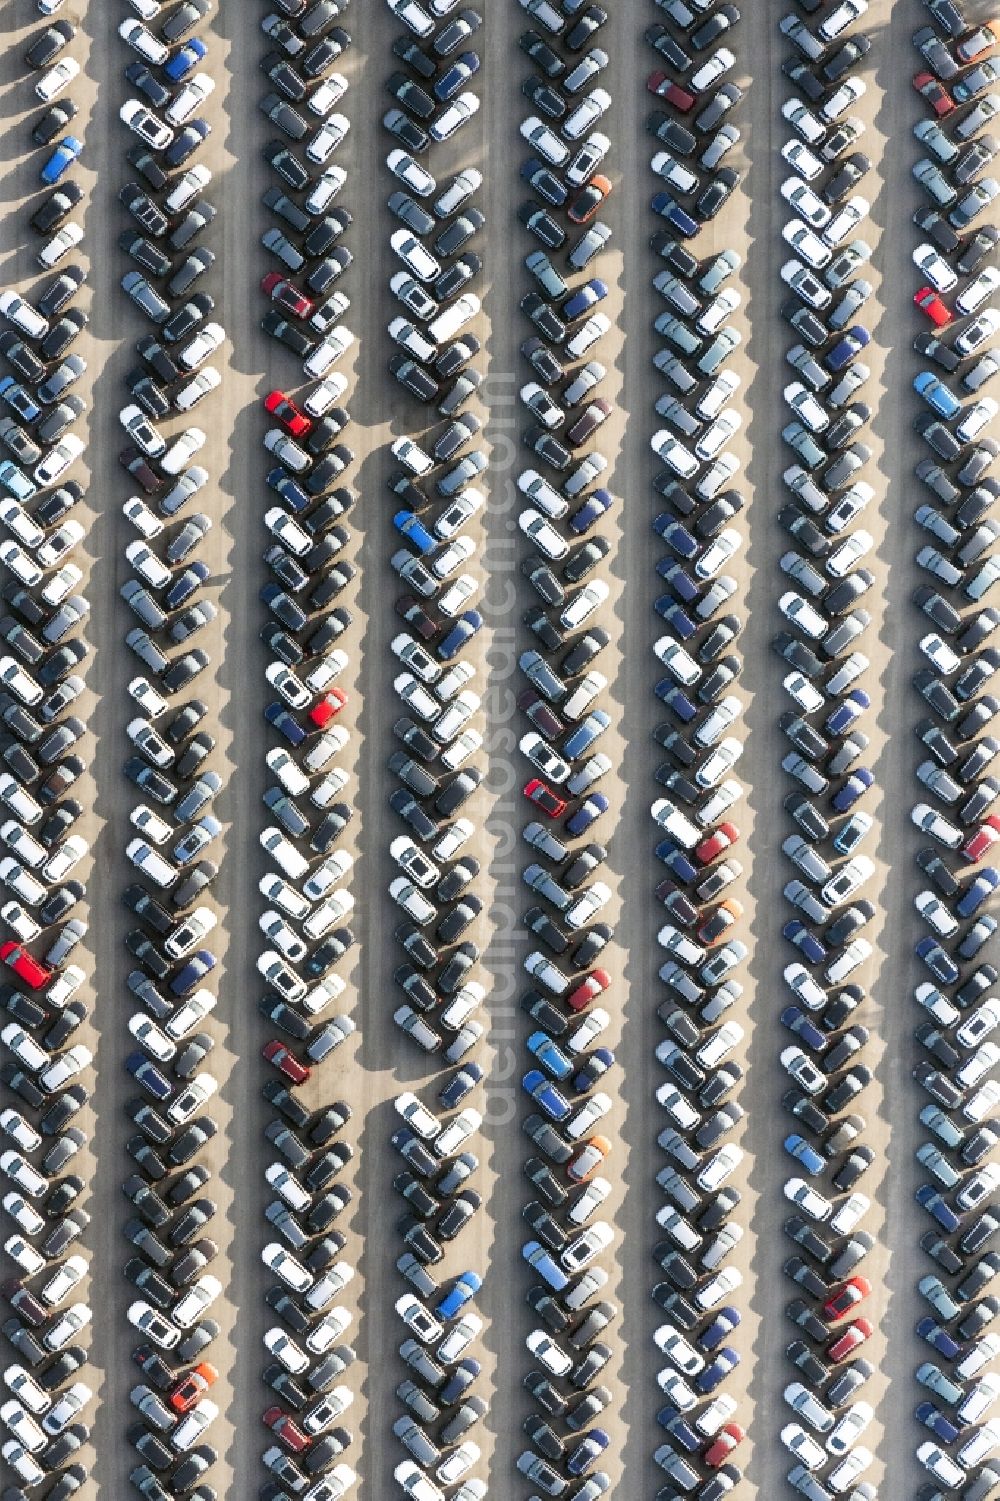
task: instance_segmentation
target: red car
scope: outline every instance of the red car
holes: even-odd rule
[[[858,1318],[831,1342],[826,1351],[828,1358],[838,1364],[873,1335],[875,1329],[868,1319]]]
[[[333,688],[316,704],[309,711],[309,717],[315,726],[322,728],[343,709],[347,702],[347,695],[340,688]]]
[[[267,1043],[262,1050],[262,1056],[292,1083],[297,1085],[305,1083],[311,1077],[311,1070],[299,1062],[284,1044],[275,1039]]]
[[[572,1011],[581,1011],[596,997],[609,989],[611,982],[609,974],[604,969],[596,969],[567,996],[566,1003]]]
[[[311,420],[301,413],[289,397],[279,390],[273,390],[264,399],[265,410],[272,415],[295,437],[304,437],[311,431],[313,424]]]
[[[840,1319],[872,1292],[871,1283],[864,1276],[852,1276],[832,1293],[823,1306],[823,1317],[829,1320]]]
[[[169,1403],[174,1410],[181,1413],[189,1411],[218,1379],[218,1372],[214,1366],[206,1362],[198,1365],[173,1388],[169,1395]]]
[[[33,988],[40,989],[50,982],[54,972],[39,962],[16,942],[9,940],[0,945],[0,959],[6,964],[26,983]]]
[[[994,844],[1000,841],[1000,817],[991,813],[960,849],[961,855],[970,862],[978,862]]]
[[[938,79],[930,71],[922,71],[912,77],[913,86],[931,105],[936,115],[941,118],[951,113],[956,107],[954,100]]]
[[[738,1423],[728,1422],[721,1427],[711,1445],[706,1450],[703,1456],[705,1464],[713,1468],[717,1468],[724,1464],[732,1452],[745,1437],[745,1431]]]
[[[523,790],[526,798],[540,808],[551,818],[556,818],[560,816],[566,811],[567,803],[556,795],[543,781],[537,778],[533,778],[525,786]]]
[[[723,822],[708,836],[697,845],[693,852],[695,861],[704,865],[712,862],[739,840],[739,831],[731,822]]]
[[[269,272],[262,278],[261,288],[273,301],[295,317],[304,318],[311,316],[315,309],[315,303],[303,294],[279,272]]]
[[[663,71],[655,71],[648,76],[647,83],[647,90],[671,104],[682,113],[688,113],[694,107],[695,101],[694,96],[678,86]]]
[[[262,1415],[263,1422],[292,1453],[299,1454],[311,1447],[312,1440],[300,1429],[293,1419],[278,1406],[267,1408]]]
[[[928,316],[935,326],[940,327],[951,322],[953,315],[933,288],[925,286],[915,293],[913,299],[915,305]]]

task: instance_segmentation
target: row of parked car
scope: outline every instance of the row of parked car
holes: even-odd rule
[[[533,984],[520,1003],[528,1018],[524,1127],[534,1150],[524,1166],[528,1181],[522,1256],[534,1278],[525,1295],[534,1326],[525,1337],[530,1365],[522,1381],[532,1401],[516,1466],[537,1493],[590,1501],[611,1491],[616,1462],[605,1416],[614,1409],[615,1393],[605,1382],[620,1308],[606,1296],[617,1237],[605,1207],[613,1189],[608,1119],[614,1107],[611,998],[612,886],[603,878],[608,851],[600,838],[612,804],[600,785],[614,767],[603,738],[613,727],[609,680],[598,660],[613,638],[602,622],[611,598],[607,572],[613,547],[604,529],[617,501],[601,480],[611,461],[593,442],[615,409],[603,391],[612,323],[603,305],[611,293],[596,264],[613,233],[603,214],[610,196],[607,67],[604,7],[573,3],[550,5],[521,0],[531,24],[518,41],[533,70],[521,83],[526,115],[520,123],[522,184],[529,193],[516,212],[527,237],[528,288],[520,303],[526,322],[519,393],[528,423],[520,436],[529,458],[518,476],[523,573],[535,599],[523,617],[527,646],[518,659],[523,682],[516,704],[524,719],[518,745],[529,773],[523,789],[532,817],[521,830],[526,846],[525,968]]]
[[[647,118],[655,191],[649,204],[659,226],[649,240],[661,268],[654,274],[657,390],[652,448],[664,466],[654,475],[654,533],[665,546],[655,564],[666,591],[657,598],[654,655],[665,674],[654,687],[669,716],[654,732],[667,757],[655,773],[661,793],[652,804],[658,877],[655,895],[666,911],[658,933],[664,994],[656,1012],[665,1031],[655,1051],[661,1079],[655,1095],[667,1118],[658,1139],[667,1161],[656,1177],[665,1197],[655,1217],[664,1236],[653,1248],[662,1277],[652,1297],[667,1318],[653,1333],[665,1363],[657,1378],[665,1402],[656,1415],[664,1436],[653,1457],[669,1478],[660,1498],[685,1494],[716,1501],[738,1487],[743,1429],[728,1381],[739,1362],[740,1307],[729,1301],[743,1281],[731,1258],[745,1234],[739,1218],[742,1149],[732,1138],[744,1118],[739,1099],[744,1028],[738,1018],[743,988],[738,973],[749,951],[739,892],[743,869],[733,852],[741,834],[729,815],[743,795],[735,772],[743,751],[740,636],[745,622],[738,581],[726,569],[742,550],[740,460],[728,446],[741,429],[740,378],[728,366],[743,337],[733,321],[743,302],[735,281],[742,259],[732,247],[699,258],[698,233],[721,213],[741,183],[736,42],[741,16],[738,6],[660,2],[661,17],[644,32],[656,62],[645,84],[656,105]]]
[[[931,451],[915,468],[923,489],[914,516],[921,533],[917,561],[929,578],[913,595],[921,615],[920,666],[913,678],[922,714],[915,728],[922,747],[913,822],[929,842],[917,854],[919,889],[913,899],[924,931],[915,952],[927,973],[914,992],[921,1019],[914,1032],[924,1054],[913,1074],[928,1100],[919,1113],[924,1136],[915,1153],[926,1177],[916,1190],[917,1203],[930,1219],[919,1240],[932,1265],[917,1285],[927,1308],[916,1329],[930,1348],[915,1374],[920,1390],[915,1417],[924,1430],[916,1455],[931,1477],[920,1496],[958,1494],[966,1501],[982,1501],[1000,1486],[1000,1422],[990,1414],[1000,1394],[1000,1338],[991,1328],[1000,1312],[997,1290],[1000,1174],[997,1083],[1000,970],[990,961],[998,926],[995,912],[1000,873],[988,860],[1000,836],[1000,781],[992,774],[1000,743],[991,731],[1000,703],[990,690],[1000,659],[995,643],[1000,611],[986,601],[1000,574],[995,548],[1000,526],[992,515],[1000,486],[989,472],[1000,453],[992,432],[1000,407],[986,391],[997,372],[998,286],[997,181],[986,174],[998,145],[984,129],[1000,112],[1000,23],[975,26],[951,0],[925,0],[926,22],[912,36],[920,60],[912,83],[930,108],[913,130],[919,146],[912,174],[926,196],[912,218],[920,236],[912,255],[919,284],[913,299],[922,327],[912,344],[921,360],[912,384],[921,404],[915,426]]]
[[[483,1118],[474,1101],[484,1074],[477,1057],[485,1028],[477,1014],[487,995],[479,970],[483,901],[477,890],[480,862],[472,850],[480,830],[474,815],[456,817],[483,781],[481,705],[471,653],[484,620],[476,604],[484,579],[476,558],[486,493],[476,482],[487,468],[487,453],[476,443],[483,421],[468,407],[482,380],[476,334],[485,219],[479,203],[482,173],[471,165],[445,175],[442,160],[457,164],[448,142],[478,116],[482,13],[442,0],[416,7],[388,2],[410,33],[396,38],[383,125],[391,138],[390,250],[400,267],[390,276],[390,374],[424,409],[403,419],[413,435],[397,438],[391,450],[399,466],[388,479],[399,541],[390,563],[405,591],[393,601],[401,625],[391,642],[402,714],[393,726],[399,745],[387,762],[397,786],[388,799],[404,830],[389,845],[397,871],[388,889],[404,920],[393,931],[402,952],[393,979],[402,992],[393,1021],[434,1062],[437,1112],[409,1093],[396,1099],[401,1125],[391,1140],[405,1161],[392,1186],[402,1197],[400,1272],[408,1285],[394,1305],[405,1326],[400,1352],[405,1369],[396,1393],[402,1408],[392,1430],[406,1454],[394,1471],[402,1491],[420,1501],[439,1501],[455,1485],[463,1501],[485,1495],[476,1430],[488,1408],[475,1386],[481,1371],[477,1348],[483,1325],[473,1305],[482,1281],[478,1271],[448,1272],[445,1256],[479,1210],[477,1138]],[[462,139],[458,162],[476,159],[472,128]]]
[[[300,1094],[316,1071],[356,1032],[341,962],[353,950],[351,855],[340,846],[355,809],[351,774],[341,762],[350,745],[344,687],[355,617],[343,601],[356,575],[353,536],[346,522],[357,495],[343,480],[355,456],[348,444],[347,376],[337,367],[355,342],[345,322],[353,256],[344,241],[353,219],[343,200],[348,179],[339,157],[351,124],[345,112],[350,35],[342,23],[348,0],[283,0],[260,20],[267,48],[259,64],[268,81],[260,107],[277,132],[263,150],[274,179],[261,198],[273,221],[260,238],[271,265],[261,280],[264,332],[295,356],[303,373],[265,396],[267,566],[273,576],[260,592],[267,618],[260,634],[268,653],[266,722],[279,738],[265,753],[270,782],[263,795],[267,824],[259,838],[271,867],[259,883],[265,907],[258,917],[263,946],[256,965],[267,987],[259,1007],[272,1035],[262,1052],[275,1074],[263,1086],[276,1114],[265,1128],[269,1201],[263,1261],[278,1279],[264,1296],[276,1319],[263,1336],[267,1359],[263,1497],[335,1501],[354,1486],[353,1433],[343,1422],[354,1399],[355,1352],[348,1340],[354,1314],[342,1296],[356,1278],[340,1222],[353,1200],[343,1176],[355,1153],[345,1136],[352,1110],[325,1092],[315,1109]],[[322,1075],[342,1065],[343,1054]]]
[[[91,1217],[85,1208],[88,1136],[82,1125],[93,1082],[91,1049],[81,1040],[90,1014],[88,975],[74,960],[87,933],[85,873],[90,859],[89,843],[76,829],[88,767],[83,755],[82,671],[89,649],[81,637],[89,610],[74,552],[85,537],[83,485],[69,473],[86,448],[76,425],[87,409],[76,389],[87,363],[72,347],[88,320],[77,300],[87,269],[67,258],[83,241],[84,192],[68,171],[83,149],[81,139],[66,132],[79,109],[67,92],[81,70],[73,52],[75,26],[61,19],[36,31],[24,54],[26,92],[40,110],[30,121],[43,190],[30,215],[35,263],[45,277],[28,291],[1,291],[0,446],[1,521],[0,718],[3,722],[0,840],[0,953],[9,981],[1,989],[4,1099],[0,1113],[2,1206],[9,1220],[2,1239],[11,1273],[1,1288],[9,1307],[1,1328],[10,1348],[3,1366],[2,1454],[10,1501],[23,1501],[41,1485],[57,1501],[73,1496],[85,1482],[94,1388],[86,1379],[90,1262],[80,1246]]]
[[[124,1061],[137,1093],[128,1104],[130,1173],[122,1187],[133,1209],[123,1228],[130,1249],[123,1271],[133,1290],[127,1316],[137,1336],[127,1436],[136,1451],[130,1483],[148,1501],[183,1495],[213,1501],[218,1493],[205,1477],[219,1458],[209,1431],[219,1414],[218,1370],[206,1356],[221,1327],[210,1313],[224,1290],[213,1266],[219,1247],[211,1237],[217,1208],[204,1155],[219,1127],[210,1110],[219,1083],[211,1071],[219,959],[209,943],[219,917],[206,900],[219,870],[221,825],[211,807],[224,782],[214,763],[209,703],[187,692],[212,667],[203,643],[218,614],[207,592],[212,570],[199,554],[213,522],[194,505],[209,494],[212,477],[198,459],[208,436],[190,417],[223,383],[213,360],[226,340],[210,290],[215,254],[203,241],[218,212],[208,196],[213,174],[197,157],[212,129],[200,111],[215,87],[208,44],[198,32],[211,13],[211,0],[182,0],[178,6],[133,0],[118,27],[126,89],[119,120],[137,140],[125,151],[129,178],[117,194],[127,219],[117,241],[127,267],[120,288],[149,326],[138,339],[119,420],[127,443],[119,458],[132,490],[122,507],[136,535],[125,547],[126,579],[120,591],[131,621],[124,640],[144,670],[130,681],[125,774],[133,799],[126,855],[131,874],[122,898],[135,924],[127,932],[130,1051]]]
[[[864,563],[876,542],[859,522],[877,494],[865,474],[873,453],[863,438],[872,410],[863,398],[870,371],[862,357],[872,337],[859,318],[874,289],[863,273],[872,251],[860,234],[870,211],[870,160],[861,148],[865,125],[849,111],[863,99],[870,39],[854,27],[868,12],[868,0],[834,0],[818,5],[799,2],[798,9],[779,20],[779,29],[791,48],[781,67],[797,92],[781,106],[789,133],[780,151],[787,172],[779,191],[793,217],[783,224],[781,279],[791,295],[781,310],[796,340],[784,353],[789,370],[783,393],[791,418],[781,433],[794,458],[782,475],[790,496],[777,518],[793,544],[781,558],[783,630],[773,643],[787,670],[782,683],[792,703],[778,721],[791,745],[781,767],[795,784],[784,804],[795,826],[781,846],[793,869],[783,894],[795,913],[782,932],[797,954],[783,972],[792,999],[780,1015],[786,1034],[780,1061],[793,1086],[782,1098],[794,1121],[783,1145],[795,1169],[783,1188],[793,1214],[784,1224],[795,1251],[783,1266],[797,1290],[786,1311],[796,1334],[786,1348],[792,1372],[784,1394],[792,1416],[780,1436],[794,1463],[787,1476],[793,1488],[810,1501],[838,1496],[875,1497],[875,1486],[865,1477],[874,1457],[862,1440],[875,1412],[863,1393],[874,1366],[856,1352],[875,1332],[872,1285],[856,1269],[875,1242],[863,1225],[871,1199],[858,1185],[876,1160],[855,1107],[874,1075],[864,1056],[870,1033],[855,1015],[867,1000],[862,978],[874,951],[865,930],[878,913],[864,892],[876,869],[864,847],[875,822],[865,806],[874,786],[864,722],[872,701],[864,685],[869,660],[862,650],[876,577]]]

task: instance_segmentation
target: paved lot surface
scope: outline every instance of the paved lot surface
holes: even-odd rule
[[[250,1497],[261,1481],[263,1274],[261,1041],[255,970],[264,778],[262,613],[264,473],[259,397],[273,385],[295,384],[295,360],[260,334],[262,145],[273,132],[259,112],[262,6],[229,2],[218,9],[209,32],[214,132],[205,154],[219,216],[206,241],[219,255],[212,286],[228,336],[223,389],[210,399],[211,561],[220,616],[211,632],[213,729],[225,758],[226,855],[213,897],[224,913],[215,1067],[225,1084],[212,1112],[225,1128],[212,1145],[226,1301],[217,1363],[225,1370],[219,1494]],[[387,844],[397,830],[386,807],[393,673],[387,438],[413,428],[414,410],[385,377],[389,222],[381,115],[395,25],[377,0],[356,0],[346,19],[352,34],[345,204],[354,213],[348,323],[359,338],[351,409],[360,498],[350,524],[360,536],[350,750],[357,779],[355,1016],[360,1034],[317,1078],[317,1092],[352,1104],[356,1199],[347,1254],[358,1265],[354,1428],[361,1501],[390,1495],[397,1325],[391,1096],[426,1077],[422,1058],[394,1027]],[[596,270],[615,285],[618,343],[611,386],[621,411],[609,436],[615,494],[611,668],[622,770],[610,864],[621,895],[612,968],[622,1009],[612,1043],[621,1061],[610,1133],[621,1141],[613,1218],[620,1229],[612,1294],[623,1310],[615,1338],[613,1435],[630,1497],[655,1490],[654,1269],[658,1112],[653,1102],[658,917],[649,895],[657,879],[648,811],[656,762],[652,599],[658,591],[651,546],[652,317],[646,74],[652,64],[641,35],[654,7],[621,2],[603,44],[610,53],[613,247]],[[879,704],[875,742],[883,912],[868,1014],[879,1078],[864,1102],[878,1163],[877,1281],[879,1430],[874,1436],[885,1497],[914,1493],[915,1280],[924,1271],[912,1198],[917,1095],[912,1085],[912,828],[915,619],[906,602],[914,583],[911,297],[912,123],[919,115],[909,42],[920,8],[881,0],[872,6],[864,149],[874,158],[875,416],[878,570],[883,589],[868,653]],[[781,364],[787,334],[779,319],[781,80],[772,13],[746,6],[740,32],[744,197],[698,239],[700,253],[732,244],[742,252],[745,488],[750,541],[738,573],[749,623],[742,639],[748,700],[743,859],[755,942],[749,977],[745,1211],[743,1364],[750,1492],[771,1497],[781,1485],[781,1388],[787,1380],[782,1182],[779,1038],[784,817],[778,728],[781,665],[766,646],[777,625],[780,484]],[[517,470],[519,298],[527,286],[517,225],[522,13],[494,0],[482,33],[484,109],[452,145],[455,166],[477,161],[486,176],[485,414],[493,458],[485,532],[492,645],[483,642],[480,672],[489,676],[491,790],[476,805],[486,831],[475,853],[491,866],[491,1076],[480,1188],[488,1204],[446,1265],[489,1271],[481,1300],[491,1404],[486,1449],[496,1494],[508,1494],[526,1403],[520,1207],[524,1201],[521,1072],[520,958],[526,948],[510,915],[524,909],[522,809],[511,790],[513,657],[527,642],[510,637],[527,602],[510,493]],[[126,52],[113,34],[123,6],[68,4],[91,46],[76,97],[87,109],[85,168],[92,325],[82,345],[91,379],[90,669],[96,802],[85,832],[94,842],[90,921],[98,1035],[92,1221],[97,1495],[117,1501],[127,1493],[130,1362],[121,1236],[127,996],[122,892],[128,800],[120,773],[127,706],[126,611],[117,594],[128,539],[117,418],[132,341],[146,330],[115,285],[126,266],[115,240],[127,221],[116,201],[130,139],[117,122]],[[19,71],[23,37],[38,22],[26,0],[5,6],[0,82],[0,281],[30,277],[34,244],[26,223],[36,186],[37,152],[27,153],[29,85]]]

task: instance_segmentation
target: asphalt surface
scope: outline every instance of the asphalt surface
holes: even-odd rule
[[[212,704],[226,849],[212,899],[223,916],[212,945],[224,960],[212,1066],[223,1086],[210,1111],[224,1128],[212,1144],[223,1334],[208,1356],[222,1369],[220,1422],[208,1436],[224,1459],[212,1480],[222,1496],[252,1496],[261,1482],[264,1288],[262,1043],[268,1034],[256,1013],[265,748],[260,552],[266,547],[262,393],[298,384],[297,361],[261,334],[262,191],[271,182],[260,148],[275,133],[260,113],[263,6],[218,6],[204,35],[217,87],[206,112],[214,133],[200,157],[215,175],[207,195],[220,211],[205,240],[219,257],[209,284],[228,335],[221,388],[193,418],[209,432],[211,533],[204,550],[221,616],[205,635],[214,668],[193,690]],[[394,1028],[388,843],[398,829],[387,807],[394,671],[388,439],[420,428],[419,412],[385,375],[390,311],[384,78],[398,26],[376,0],[357,0],[348,13],[351,135],[338,157],[350,175],[340,200],[353,212],[347,320],[359,344],[347,367],[358,502],[349,522],[357,537],[348,718],[358,811],[352,841],[358,943],[349,976],[357,1036],[313,1077],[312,1098],[350,1103],[355,1204],[347,1217],[358,1364],[349,1372],[359,1501],[391,1495],[400,1326],[391,1306],[399,1293],[391,1097],[431,1077],[425,1058]],[[609,520],[612,647],[604,654],[618,726],[606,749],[619,762],[609,880],[618,894],[612,955],[616,1110],[604,1127],[619,1144],[609,1216],[619,1229],[609,1294],[622,1310],[613,1343],[610,1473],[634,1495],[652,1493],[663,1478],[649,1458],[657,1444],[653,1285],[661,1115],[655,1105],[658,983],[652,822],[657,722],[652,518],[654,297],[645,76],[654,63],[641,35],[656,9],[620,3],[600,42],[609,53],[612,247],[589,271],[615,285],[614,329],[600,349],[619,414],[601,432],[619,505]],[[914,832],[909,824],[919,704],[909,685],[920,626],[908,603],[915,570],[912,312],[912,123],[921,116],[908,37],[924,14],[915,1],[877,0],[870,13],[864,148],[872,158],[872,344],[876,509],[864,523],[876,536],[880,590],[868,639],[877,825],[867,847],[879,864],[877,948],[865,1013],[876,1080],[862,1102],[878,1164],[870,1176],[878,1250],[869,1258],[880,1336],[865,1353],[876,1365],[878,1426],[868,1434],[882,1495],[903,1498],[916,1490],[913,1370],[924,1352],[913,1335],[924,1223],[912,1203],[920,1099],[912,1085]],[[777,1440],[787,1379],[782,1180],[781,1050],[783,863],[781,664],[767,646],[778,625],[781,483],[785,327],[780,320],[782,80],[775,18],[746,8],[738,37],[742,194],[698,239],[701,255],[731,245],[742,253],[741,354],[746,547],[739,561],[748,746],[741,762],[744,899],[754,940],[744,996],[748,1070],[741,1092],[747,1167],[742,1214],[741,1366],[736,1376],[750,1494],[776,1495],[787,1463]],[[482,112],[434,161],[482,167],[488,234],[484,247],[485,421],[491,456],[482,566],[489,629],[476,641],[491,775],[471,814],[485,830],[473,850],[483,862],[491,988],[480,1189],[487,1203],[444,1266],[484,1271],[484,1392],[492,1405],[481,1443],[495,1493],[508,1494],[527,1404],[522,1223],[524,1018],[517,1007],[526,942],[514,916],[526,906],[519,779],[516,656],[529,642],[519,617],[529,601],[516,529],[521,319],[527,240],[516,221],[524,61],[515,44],[525,18],[514,4],[492,4],[479,37]],[[117,1501],[127,1493],[131,1329],[126,1323],[124,1101],[129,1097],[124,888],[129,795],[122,777],[128,681],[140,668],[121,643],[131,619],[118,596],[129,539],[117,417],[134,340],[149,329],[116,287],[127,265],[115,242],[127,220],[116,199],[131,138],[117,120],[128,53],[114,32],[126,9],[71,0],[62,12],[84,28],[73,49],[87,76],[70,91],[85,110],[86,253],[90,263],[90,329],[78,346],[90,363],[90,663],[93,793],[88,972],[95,976],[96,1080],[88,1251],[93,1255],[94,1494]],[[27,0],[6,5],[0,77],[0,280],[30,286],[35,242],[29,227],[39,152],[28,148],[31,87],[18,62],[27,36],[41,24]]]

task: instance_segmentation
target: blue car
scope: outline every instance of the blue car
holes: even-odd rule
[[[610,493],[605,487],[599,487],[593,491],[570,517],[568,523],[570,530],[579,535],[584,534],[611,508],[614,502]]]
[[[5,459],[0,462],[0,484],[17,499],[23,502],[32,498],[37,492],[37,487],[32,479],[12,460]]]
[[[952,958],[938,941],[928,935],[917,942],[914,953],[928,968],[939,983],[946,986],[954,985],[959,980],[960,970]]]
[[[664,839],[657,844],[653,853],[667,868],[676,879],[685,884],[689,884],[698,878],[699,872],[684,852],[671,839]]]
[[[697,1338],[697,1344],[706,1352],[716,1349],[729,1334],[741,1324],[741,1315],[738,1309],[727,1305],[720,1309],[712,1322]]]
[[[580,807],[566,823],[566,832],[575,838],[584,832],[610,807],[609,799],[602,793],[597,792],[591,793]]]
[[[801,920],[795,918],[783,926],[782,932],[783,937],[799,950],[810,964],[821,964],[827,957],[827,950],[817,937],[811,932]]]
[[[955,1232],[961,1225],[961,1216],[956,1214],[942,1194],[930,1184],[924,1183],[915,1192],[915,1200],[923,1208],[949,1233]]]
[[[859,798],[874,785],[874,775],[868,768],[862,767],[851,773],[843,785],[832,798],[832,806],[838,812],[848,811]]]
[[[573,1062],[551,1037],[544,1031],[540,1030],[532,1033],[527,1040],[528,1049],[548,1073],[554,1078],[561,1081],[569,1077],[573,1072],[575,1066]]]
[[[683,602],[692,603],[699,599],[702,591],[700,587],[679,563],[672,559],[663,558],[656,563],[656,573],[666,581]],[[653,528],[656,529],[656,521]]]
[[[468,1062],[448,1079],[439,1091],[438,1098],[447,1109],[455,1108],[484,1077],[482,1068],[474,1062]]]
[[[313,505],[313,500],[287,472],[284,468],[279,466],[269,471],[266,477],[266,482],[284,501],[291,511],[298,513],[308,510]]]
[[[434,1313],[441,1318],[448,1319],[454,1317],[467,1302],[473,1298],[480,1289],[482,1284],[480,1276],[473,1271],[466,1271],[458,1276],[450,1289],[434,1305]]]
[[[783,1009],[780,1015],[781,1023],[800,1038],[807,1046],[815,1051],[821,1052],[828,1046],[829,1038],[797,1005],[791,1005]]]
[[[41,181],[47,185],[55,185],[82,153],[83,143],[75,136],[66,136],[54,150],[42,168],[40,174]]]
[[[129,1054],[125,1061],[125,1069],[152,1098],[158,1101],[168,1100],[174,1093],[173,1086],[147,1054],[141,1051],[136,1051]]]
[[[264,714],[265,720],[281,734],[294,747],[300,746],[307,739],[307,733],[286,707],[280,701],[274,701],[265,708]]]
[[[661,512],[654,518],[653,529],[679,556],[685,559],[695,558],[701,549],[701,542],[670,512]]]
[[[483,617],[478,610],[471,609],[462,613],[436,646],[437,653],[442,661],[448,661],[454,658],[473,638],[483,626]]]
[[[567,1473],[575,1477],[586,1474],[597,1461],[610,1444],[610,1437],[605,1431],[595,1427],[589,1430],[579,1441],[569,1453],[565,1461]]]
[[[611,716],[604,709],[596,709],[591,712],[584,721],[568,736],[563,745],[562,752],[568,760],[580,759],[612,724]]]
[[[915,1332],[937,1352],[950,1361],[961,1354],[963,1347],[950,1333],[930,1316],[926,1316],[918,1321]]]
[[[525,1243],[522,1248],[522,1257],[532,1269],[556,1292],[562,1291],[568,1284],[569,1279],[566,1273],[553,1256],[551,1252],[538,1241],[533,1239]]]
[[[600,278],[593,278],[571,294],[561,307],[560,314],[566,321],[574,320],[589,312],[608,296],[608,287]]]
[[[871,340],[871,335],[863,326],[855,325],[848,329],[833,348],[823,358],[827,367],[833,374],[843,369],[867,347]]]
[[[5,376],[0,381],[0,397],[17,415],[22,421],[33,422],[41,415],[41,410],[26,389],[11,376]]]
[[[924,1425],[941,1441],[950,1445],[959,1437],[961,1429],[954,1423],[929,1400],[917,1405],[914,1412],[917,1421]]]
[[[412,511],[402,510],[393,515],[393,526],[424,555],[434,551],[439,545],[437,541],[426,527]]]
[[[203,41],[196,37],[191,39],[176,51],[163,67],[162,71],[166,77],[175,82],[184,79],[207,55],[208,48]]]
[[[474,74],[479,70],[480,62],[478,54],[470,50],[461,53],[454,62],[433,85],[433,92],[438,101],[444,103],[465,86]]]
[[[698,233],[699,225],[677,202],[669,193],[660,192],[652,196],[650,203],[651,210],[666,220],[676,232],[686,238],[692,238]]]
[[[786,1151],[808,1172],[812,1175],[819,1175],[826,1164],[826,1160],[807,1140],[797,1133],[792,1133],[785,1138],[783,1144]]]
[[[588,1054],[584,1068],[575,1074],[570,1082],[574,1092],[583,1093],[592,1088],[597,1078],[608,1072],[615,1062],[615,1053],[607,1048],[597,1048]]]
[[[824,723],[825,730],[832,735],[842,735],[870,706],[870,699],[867,693],[859,689],[851,692],[839,703],[827,717]]]
[[[986,867],[963,889],[962,894],[955,905],[955,911],[958,916],[965,918],[973,916],[983,902],[987,900],[1000,886],[1000,874],[992,867]]]
[[[522,1083],[524,1090],[529,1096],[553,1121],[564,1121],[572,1112],[572,1108],[568,1102],[540,1070],[531,1070],[523,1076]]]
[[[658,681],[654,688],[655,695],[662,702],[684,723],[688,723],[696,717],[698,710],[686,693],[668,676]]]
[[[700,1393],[707,1394],[715,1390],[740,1363],[740,1356],[736,1350],[728,1346],[723,1346],[713,1360],[695,1377],[694,1384]]]
[[[679,1411],[668,1403],[657,1412],[656,1420],[680,1446],[690,1452],[694,1452],[700,1449],[703,1441]]]
[[[654,603],[654,611],[662,618],[669,623],[675,636],[682,641],[688,639],[697,632],[698,627],[681,605],[672,595],[666,593],[657,597]]]
[[[936,413],[946,420],[952,420],[961,410],[961,402],[941,380],[930,371],[921,371],[913,380],[913,388]]]

